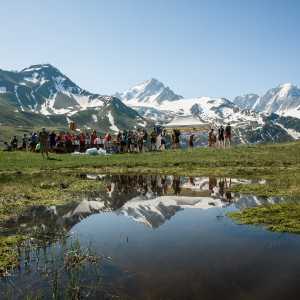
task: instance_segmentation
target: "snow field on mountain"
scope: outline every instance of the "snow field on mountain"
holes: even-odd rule
[[[119,130],[119,129],[115,124],[114,117],[113,117],[111,112],[108,113],[108,118],[111,125],[110,124],[110,129],[115,132],[118,132]]]

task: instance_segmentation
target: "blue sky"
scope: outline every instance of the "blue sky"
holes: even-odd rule
[[[52,63],[82,87],[94,92],[109,94],[126,89],[131,86],[144,80],[154,77],[162,81],[176,92],[186,97],[207,96],[219,96],[231,98],[238,95],[250,92],[262,93],[269,88],[285,82],[300,84],[300,1],[294,0],[130,0],[31,0],[24,1],[11,0],[1,2],[0,51],[0,68],[18,70],[32,64],[43,63]]]

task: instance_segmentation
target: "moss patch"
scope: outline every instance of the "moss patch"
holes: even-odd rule
[[[19,264],[19,259],[18,248],[26,238],[27,237],[19,235],[16,235],[12,236],[1,236],[0,239],[0,276],[4,276],[6,273],[8,269],[15,267]]]
[[[270,205],[260,206],[252,208],[248,208],[242,211],[238,212],[234,212],[228,213],[228,216],[240,224],[244,224],[263,225],[268,229],[272,231],[281,232],[300,233],[300,203],[296,201],[290,201],[283,203]]]
[[[80,178],[76,172],[63,173],[45,171],[28,174],[24,173],[18,173],[4,174],[0,175],[0,223],[12,217],[19,215],[27,207],[38,205],[44,205],[46,206],[63,204],[77,199],[83,194],[90,191],[96,191],[102,188],[102,183],[98,181],[90,181]]]

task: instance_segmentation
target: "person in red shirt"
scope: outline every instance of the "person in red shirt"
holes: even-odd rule
[[[108,133],[107,132],[104,138],[104,146],[105,150],[108,150],[108,147],[111,141],[111,135]]]
[[[65,136],[65,144],[67,153],[71,153],[73,149],[72,141],[72,137],[70,133],[68,131],[67,134]]]
[[[95,145],[95,141],[97,137],[97,136],[95,129],[92,133],[91,138],[91,144],[92,146]]]
[[[85,133],[80,133],[79,138],[80,152],[84,152],[85,150],[85,142],[86,138],[84,134]]]

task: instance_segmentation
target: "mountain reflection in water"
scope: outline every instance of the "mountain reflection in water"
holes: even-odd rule
[[[230,192],[230,188],[236,184],[248,184],[252,181],[239,179],[208,177],[154,176],[130,175],[88,175],[87,180],[98,180],[106,187],[101,191],[87,193],[80,202],[76,202],[65,205],[45,207],[46,206],[37,206],[29,208],[27,211],[16,219],[9,220],[4,227],[8,228],[13,231],[21,226],[23,231],[29,231],[33,228],[39,228],[52,231],[61,230],[68,231],[76,224],[85,218],[95,213],[112,211],[119,215],[124,215],[138,222],[153,228],[157,228],[171,218],[178,212],[186,208],[193,208],[204,209],[224,207],[234,204],[235,208],[239,209],[259,205],[265,203],[273,203],[278,202],[282,199],[276,197],[266,198],[242,195]]]

